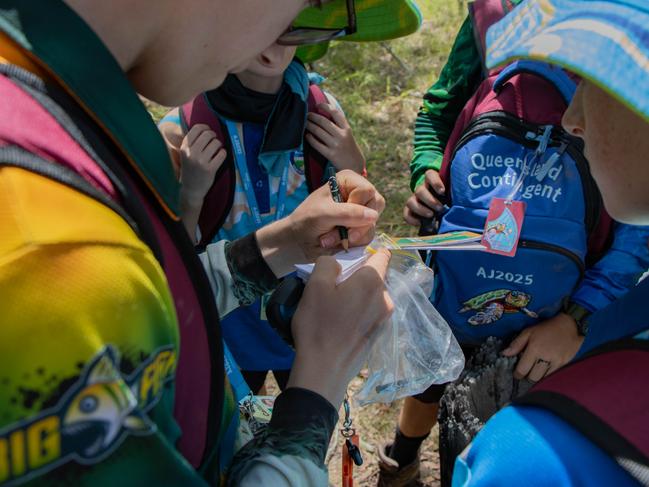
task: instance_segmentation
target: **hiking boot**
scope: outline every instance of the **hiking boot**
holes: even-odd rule
[[[377,486],[380,487],[416,487],[421,485],[419,481],[420,475],[420,463],[419,456],[410,464],[400,467],[396,461],[387,455],[392,445],[390,442],[379,446],[378,453],[379,476]]]

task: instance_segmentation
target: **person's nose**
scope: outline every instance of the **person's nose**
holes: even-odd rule
[[[582,100],[583,82],[579,84],[579,85],[571,102],[562,118],[562,126],[567,132],[574,136],[583,138],[585,131],[585,125],[584,121]]]

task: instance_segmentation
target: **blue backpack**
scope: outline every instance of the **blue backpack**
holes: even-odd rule
[[[440,219],[439,232],[463,230],[482,232],[492,198],[509,198],[527,205],[516,256],[510,257],[482,252],[439,252],[435,261],[438,279],[432,302],[451,325],[459,341],[468,344],[479,343],[489,336],[510,337],[526,327],[557,314],[580,282],[587,267],[601,257],[610,242],[613,224],[604,211],[600,195],[583,154],[583,143],[561,128],[561,118],[575,90],[575,83],[563,70],[538,62],[519,61],[487,77],[464,109],[457,122],[446,150],[440,174],[446,188],[446,203],[450,208]],[[527,174],[521,185],[519,178],[526,167]]]

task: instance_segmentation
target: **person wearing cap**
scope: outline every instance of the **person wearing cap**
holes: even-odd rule
[[[306,199],[310,191],[323,185],[321,174],[313,176],[309,165],[316,159],[323,170],[328,160],[337,170],[350,169],[360,174],[364,173],[365,159],[353,136],[350,126],[336,100],[316,84],[317,73],[308,74],[300,59],[294,58],[297,47],[274,43],[257,56],[243,72],[229,75],[220,87],[201,94],[185,106],[171,110],[158,124],[170,151],[181,180],[181,208],[183,224],[200,248],[209,243],[235,240],[289,214]],[[281,390],[286,387],[295,353],[269,325],[264,308],[265,299],[261,298],[230,313],[221,323],[224,339],[250,390],[258,394],[263,388],[268,371],[272,371]],[[213,208],[209,202],[215,191],[225,194],[233,190],[230,205]],[[234,179],[221,175],[215,182],[216,174],[224,164],[236,173]],[[196,111],[215,115],[198,120]],[[240,142],[243,152],[234,152],[235,141]],[[252,191],[247,190],[246,180],[250,181]],[[202,227],[198,224],[203,213]]]
[[[649,397],[647,383],[649,324],[645,310],[649,294],[649,282],[645,279],[626,295],[590,317],[588,334],[575,361],[544,379],[528,393],[492,417],[456,462],[453,479],[454,486],[495,485],[557,486],[562,485],[646,485],[649,481]],[[585,141],[585,151],[608,212],[617,220],[633,225],[649,224],[649,169],[646,158],[649,148],[649,6],[644,0],[604,0],[600,1],[556,0],[531,0],[489,30],[487,59],[490,66],[505,64],[515,59],[536,59],[561,66],[583,78],[563,119],[564,129]]]
[[[231,386],[226,377],[218,316],[271,290],[296,262],[313,260],[338,248],[336,225],[349,226],[351,244],[368,242],[385,201],[371,184],[350,170],[339,173],[339,183],[348,197],[345,204],[334,204],[326,188],[313,194],[288,217],[233,242],[220,242],[198,258],[178,218],[179,190],[166,147],[137,93],[164,105],[177,106],[216,86],[282,35],[287,44],[321,41],[362,31],[363,21],[380,2],[334,1],[314,16],[345,12],[346,21],[331,28],[303,24],[286,31],[301,10],[316,3],[299,0],[178,1],[2,0],[0,4],[0,199],[0,287],[2,294],[0,371],[0,485],[217,485],[228,480],[233,485],[326,485],[325,452],[348,381],[361,367],[372,331],[388,315],[392,306],[383,286],[389,255],[378,254],[344,286],[335,287],[338,266],[331,257],[321,257],[292,323],[297,355],[287,390],[277,399],[270,425],[232,461],[239,423]],[[321,243],[333,235],[332,247],[323,250]]]
[[[520,356],[514,371],[514,378],[537,382],[542,376],[563,366],[574,357],[588,331],[586,324],[588,315],[604,307],[628,291],[649,266],[649,250],[647,246],[649,227],[640,227],[614,222],[600,256],[587,258],[583,274],[574,287],[568,285],[562,297],[565,304],[555,312],[542,311],[534,320],[522,314],[510,318],[521,325],[515,333],[497,320],[490,324],[488,333],[510,344],[502,351],[505,356]],[[423,219],[442,215],[445,211],[441,202],[447,189],[440,175],[443,157],[453,130],[464,108],[478,90],[485,77],[483,48],[471,18],[489,2],[473,2],[473,15],[467,16],[458,33],[451,51],[438,79],[425,94],[415,125],[413,158],[410,165],[412,194],[404,207],[404,217],[407,223],[420,228]],[[377,449],[380,471],[378,484],[382,487],[408,485],[420,475],[419,450],[437,421],[439,403],[447,384],[434,384],[425,391],[404,400],[394,438]],[[476,335],[469,335],[464,327],[467,319],[441,312],[454,331],[468,358],[485,338],[483,325],[472,328]],[[456,280],[437,265],[437,286],[445,290],[444,294],[467,298],[485,290],[473,290],[467,279]],[[535,286],[545,284],[554,289],[555,270],[547,267],[534,275]],[[488,270],[495,263],[486,252],[476,265]],[[547,224],[543,231],[549,235],[568,235],[567,231]],[[469,156],[457,158],[452,165],[456,168],[471,167]],[[523,274],[533,258],[522,257],[519,269]],[[523,97],[520,104],[524,107],[539,101]],[[521,1],[510,0],[508,10],[517,8]],[[503,288],[503,282],[493,280],[493,289]],[[531,296],[535,294],[533,286],[525,286]],[[442,295],[432,296],[437,306]],[[563,194],[570,194],[570,188],[564,185]],[[462,299],[457,299],[457,308],[461,307]],[[463,272],[476,273],[472,267]]]

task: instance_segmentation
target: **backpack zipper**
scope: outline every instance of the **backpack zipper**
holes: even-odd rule
[[[585,264],[579,257],[577,254],[560,246],[549,243],[523,239],[519,241],[519,247],[524,248],[538,250],[543,250],[556,253],[564,256],[573,261],[580,271],[580,279],[584,274],[586,269]]]
[[[451,161],[455,158],[457,151],[471,139],[478,135],[492,133],[504,136],[529,148],[537,148],[539,144],[539,137],[543,136],[544,126],[532,124],[523,121],[505,112],[488,112],[477,117],[469,124],[455,146],[451,157]],[[550,146],[555,146],[559,144],[561,140],[554,128],[550,138]],[[531,138],[526,135],[533,134],[538,135],[538,137]]]

